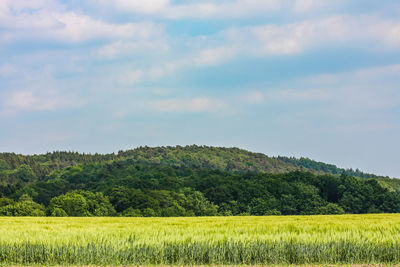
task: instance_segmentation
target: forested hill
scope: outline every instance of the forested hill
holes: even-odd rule
[[[81,154],[73,152],[57,152],[40,155],[25,156],[8,153],[0,154],[0,216],[182,216],[309,214],[369,213],[386,212],[400,212],[400,199],[399,180],[374,176],[357,171],[340,169],[335,166],[306,159],[298,159],[283,157],[268,157],[263,154],[250,152],[236,148],[221,148],[198,146],[175,147],[143,147],[114,154]]]
[[[335,165],[314,161],[307,158],[280,157],[269,157],[263,154],[250,152],[239,148],[229,148],[201,146],[191,145],[193,146],[157,147],[140,147],[135,149],[109,154],[83,154],[75,152],[55,152],[39,155],[32,155],[28,156],[11,153],[0,153],[0,175],[1,180],[14,178],[24,180],[23,173],[25,169],[25,165],[29,166],[37,179],[41,180],[53,171],[76,165],[107,162],[116,160],[133,159],[136,163],[147,164],[156,164],[176,167],[203,168],[233,172],[248,172],[285,173],[297,170],[308,171],[317,174],[323,174],[344,175],[357,177],[370,178],[378,177],[375,175],[362,172],[358,170],[337,168]],[[22,172],[19,170],[22,165]]]

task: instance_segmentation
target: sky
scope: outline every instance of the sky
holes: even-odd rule
[[[273,156],[307,157],[316,160],[387,176],[400,178],[400,0],[217,0],[0,0],[0,151],[33,154],[57,150],[108,153],[143,146],[187,145],[191,144],[236,147]]]

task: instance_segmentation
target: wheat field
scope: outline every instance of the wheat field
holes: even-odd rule
[[[146,218],[66,218],[0,217],[0,265],[223,265],[251,265],[322,264],[393,264],[400,263],[400,214],[378,214],[374,215],[298,216],[234,217]]]

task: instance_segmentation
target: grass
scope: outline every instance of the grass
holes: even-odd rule
[[[400,263],[400,215],[379,214],[375,215],[300,216],[234,217],[153,218],[44,218],[0,217],[0,265],[151,265],[260,265],[271,264],[275,265],[298,264],[391,264]]]

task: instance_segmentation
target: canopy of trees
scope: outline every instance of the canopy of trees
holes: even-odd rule
[[[358,170],[346,169],[339,168],[334,165],[314,161],[307,158],[269,157],[263,154],[250,152],[242,149],[234,148],[213,147],[192,145],[193,146],[159,147],[140,147],[132,150],[120,151],[116,154],[82,154],[75,152],[62,152],[58,151],[41,155],[35,155],[27,156],[11,153],[0,153],[0,177],[2,181],[7,180],[24,179],[23,174],[24,172],[27,179],[42,179],[53,171],[76,165],[84,165],[94,163],[102,163],[117,160],[131,159],[137,163],[157,164],[176,167],[188,167],[214,169],[233,172],[245,172],[249,171],[256,172],[279,173],[284,173],[297,170],[308,171],[317,174],[324,174],[343,175],[367,178],[376,178],[376,175],[364,173]]]
[[[339,169],[335,166],[312,161],[308,159],[274,158],[237,149],[189,146],[183,147],[138,148],[134,150],[105,155],[96,154],[92,155],[64,152],[49,153],[45,155],[24,156],[13,154],[0,153],[0,215],[7,216],[198,216],[233,215],[271,215],[363,213],[400,212],[400,196],[397,179],[380,178],[357,171]],[[353,177],[349,174],[357,174],[362,177]]]

